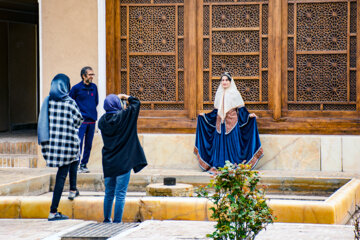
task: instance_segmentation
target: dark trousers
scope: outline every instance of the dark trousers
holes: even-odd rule
[[[81,142],[80,143],[80,157],[81,155],[84,143],[84,150],[82,158],[80,164],[85,165],[87,164],[89,159],[92,146],[93,139],[95,130],[95,123],[83,123],[79,129],[79,138]]]
[[[65,182],[68,172],[69,172],[70,191],[76,191],[77,189],[76,185],[77,179],[78,160],[71,163],[71,164],[59,167],[57,172],[56,177],[55,185],[53,194],[52,203],[50,208],[50,212],[52,213],[56,213],[60,200],[63,190]]]

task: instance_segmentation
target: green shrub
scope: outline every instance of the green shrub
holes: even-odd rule
[[[272,211],[267,204],[265,199],[263,190],[259,189],[257,185],[260,179],[257,171],[252,171],[249,165],[234,165],[227,161],[224,167],[218,169],[218,174],[213,177],[209,185],[205,187],[200,187],[197,191],[199,197],[204,197],[213,202],[215,206],[210,208],[212,211],[212,218],[217,221],[216,229],[213,233],[206,236],[218,240],[225,240],[230,239],[241,240],[239,239],[248,240],[255,239],[255,236],[270,223],[273,223],[274,219],[272,215]]]
[[[356,206],[356,210],[354,216],[353,215],[354,221],[354,235],[355,233],[354,239],[356,240],[360,240],[360,206]]]

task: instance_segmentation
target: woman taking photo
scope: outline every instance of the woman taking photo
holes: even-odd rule
[[[123,210],[125,203],[125,198],[130,177],[131,169],[136,173],[142,170],[147,164],[143,149],[140,144],[137,133],[137,121],[140,109],[140,102],[137,98],[123,94],[116,95],[111,94],[106,97],[104,104],[104,109],[106,112],[100,119],[98,124],[104,144],[102,151],[102,160],[105,185],[104,212],[104,222],[111,222],[111,216],[113,201],[115,196],[114,223],[118,223],[122,221]],[[129,101],[129,106],[125,108],[124,100]]]

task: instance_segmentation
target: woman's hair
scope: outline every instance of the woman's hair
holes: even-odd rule
[[[230,82],[231,78],[232,80],[231,74],[229,72],[225,72],[221,75],[220,82],[222,79],[222,77],[226,76]]]

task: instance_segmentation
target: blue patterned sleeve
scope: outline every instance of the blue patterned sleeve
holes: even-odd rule
[[[241,127],[245,125],[249,122],[250,114],[246,108],[245,106],[238,109],[238,120],[240,127]]]
[[[213,127],[215,127],[216,124],[217,112],[219,110],[215,109],[214,110],[208,113],[204,114],[204,118],[206,122],[206,123]]]

